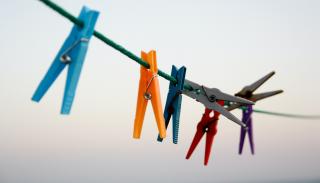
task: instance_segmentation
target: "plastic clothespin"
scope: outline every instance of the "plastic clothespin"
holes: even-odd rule
[[[152,105],[159,132],[161,138],[166,138],[166,131],[164,117],[162,111],[163,111],[161,101],[159,83],[157,76],[158,71],[156,57],[156,51],[150,51],[149,53],[141,52],[141,58],[149,64],[150,68],[148,69],[142,66],[141,65],[140,74],[139,88],[138,92],[137,105],[135,118],[134,125],[133,138],[139,139],[141,134],[143,122],[146,110],[147,105],[149,100],[151,100]]]
[[[173,143],[176,144],[178,143],[179,123],[181,107],[182,99],[182,95],[181,95],[183,90],[185,77],[186,73],[186,67],[182,67],[178,70],[176,66],[173,65],[172,68],[171,72],[171,76],[175,78],[177,81],[177,83],[170,82],[169,87],[169,91],[168,91],[164,114],[166,129],[168,126],[170,121],[171,115],[172,117],[172,123],[173,139]],[[157,141],[162,142],[163,139],[159,136],[158,137]]]
[[[85,57],[88,47],[89,41],[93,34],[95,25],[99,14],[99,12],[90,9],[86,7],[83,7],[80,14],[78,18],[79,20],[83,21],[83,27],[77,26],[79,25],[74,25],[73,29],[61,48],[49,69],[43,79],[40,83],[32,98],[33,101],[39,102],[56,79],[65,67],[69,65],[65,88],[63,102],[61,110],[61,114],[69,114],[70,112],[75,95],[78,82]]]
[[[283,92],[283,90],[279,90],[255,94],[254,93],[257,89],[273,76],[276,73],[273,71],[268,74],[252,84],[248,86],[246,86],[239,92],[235,94],[235,96],[242,97],[251,101],[256,102],[263,99],[279,94]],[[248,133],[248,136],[250,145],[251,153],[254,154],[255,152],[253,136],[252,115],[253,111],[253,107],[250,105],[246,106],[248,107],[243,107],[242,110],[242,122],[247,125],[245,126],[248,128],[241,128],[240,131],[239,154],[242,154],[246,133]],[[243,106],[242,104],[238,103],[233,103],[228,106],[226,110],[230,111]]]
[[[253,107],[250,105],[246,107],[248,108],[242,110],[242,121],[246,124],[247,128],[241,128],[240,131],[240,135],[239,150],[239,154],[242,154],[244,143],[245,137],[248,132],[248,135],[250,146],[251,153],[254,154],[254,147],[253,134],[252,117]]]
[[[239,103],[243,105],[251,105],[255,104],[251,101],[238,97],[233,96],[222,92],[218,89],[214,88],[209,88],[205,86],[192,82],[188,80],[185,80],[185,85],[191,86],[191,90],[183,90],[183,94],[184,94],[192,98],[201,103],[207,108],[218,112],[232,121],[240,125],[241,126],[245,127],[245,124],[237,118],[231,113],[222,106],[217,103],[217,101],[221,100],[231,102],[235,102]]]
[[[210,157],[212,144],[215,136],[217,132],[217,126],[220,114],[220,113],[211,109],[206,108],[201,120],[198,124],[197,127],[196,133],[194,137],[190,147],[187,154],[186,159],[189,159],[197,146],[205,133],[206,133],[205,155],[204,161],[204,165],[207,165]],[[217,103],[222,106],[224,105],[224,101],[218,101]],[[210,114],[213,112],[214,114],[211,118]]]

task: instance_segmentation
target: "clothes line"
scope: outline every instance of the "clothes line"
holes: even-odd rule
[[[145,61],[133,53],[122,46],[118,44],[103,34],[95,30],[94,29],[93,36],[94,36],[106,44],[117,50],[121,53],[125,55],[139,64],[144,67],[149,69],[150,65]],[[70,13],[60,6],[49,0],[38,0],[55,11],[73,23],[83,28],[84,24],[84,23],[76,17]],[[305,119],[320,119],[320,115],[308,115],[292,114],[273,112],[255,109],[254,108],[253,112],[258,113],[272,115],[285,117]],[[178,83],[176,79],[170,75],[158,69],[158,73],[157,74],[165,79],[174,83]],[[192,90],[192,87],[187,84],[184,84],[183,88],[187,90]],[[224,105],[228,105],[227,103]]]
[[[135,61],[139,64],[147,68],[149,68],[150,67],[148,63],[137,56],[130,51],[126,49],[122,46],[116,43],[101,33],[97,31],[94,31],[93,35],[98,39],[115,49],[117,50],[131,59]],[[81,27],[83,26],[83,22],[74,16],[58,5],[53,2],[49,0],[39,0],[42,2],[46,5],[54,10],[58,13],[72,22],[77,25]],[[175,83],[177,83],[176,79],[173,77],[164,72],[159,69],[158,71],[158,75],[169,81],[171,81]],[[191,87],[187,85],[183,85],[185,89],[191,89]]]
[[[253,112],[258,113],[269,115],[271,115],[283,117],[293,118],[308,119],[312,120],[313,118],[313,120],[320,119],[320,115],[307,115],[293,114],[281,113],[269,111],[260,110],[258,109],[254,109]]]

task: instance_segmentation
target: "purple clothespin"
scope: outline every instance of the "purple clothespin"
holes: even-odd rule
[[[248,108],[242,110],[242,114],[243,114],[242,120],[246,126],[248,128],[241,128],[240,133],[239,151],[239,154],[242,154],[243,147],[246,134],[247,132],[248,134],[248,136],[250,145],[251,153],[254,154],[254,146],[252,130],[252,117],[253,109],[252,105],[250,105],[246,107]]]
[[[250,144],[251,152],[253,155],[255,151],[254,146],[253,136],[252,119],[253,108],[252,105],[244,106],[242,104],[236,103],[230,103],[226,110],[230,111],[235,109],[241,107],[243,114],[242,121],[246,126],[246,128],[242,127],[241,128],[240,135],[239,150],[239,154],[242,154],[243,147],[246,134],[247,132],[249,140]],[[269,79],[276,73],[273,71],[259,80],[250,85],[245,87],[239,92],[234,95],[240,97],[247,99],[251,101],[256,102],[263,99],[279,94],[283,92],[283,90],[279,90],[268,92],[256,94],[253,94],[255,90],[256,90]]]

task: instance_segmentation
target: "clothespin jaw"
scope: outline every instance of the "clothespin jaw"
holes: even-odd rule
[[[69,114],[70,112],[75,95],[77,86],[82,68],[88,47],[89,41],[92,36],[94,31],[94,27],[98,18],[99,12],[90,9],[86,7],[83,7],[80,14],[78,19],[84,22],[83,27],[77,26],[79,25],[74,25],[73,29],[55,58],[52,64],[43,79],[40,83],[34,94],[32,98],[33,101],[39,102],[65,67],[69,65],[67,76],[62,107],[61,110],[61,114]]]
[[[172,121],[173,143],[176,144],[178,143],[179,123],[182,99],[181,95],[183,90],[185,77],[186,73],[186,67],[184,67],[184,66],[179,69],[177,69],[177,67],[173,65],[172,68],[171,72],[171,76],[175,78],[177,82],[178,83],[172,83],[174,82],[170,81],[168,94],[167,93],[167,98],[165,107],[164,112],[165,123],[166,129],[168,126],[172,115],[173,118]],[[157,140],[161,143],[163,139],[158,135],[158,139]]]
[[[245,98],[250,98],[253,92],[256,90],[268,80],[276,73],[273,71],[271,72],[257,81],[252,84],[248,86],[245,86],[241,91],[236,94],[235,95],[235,96],[239,96],[239,97],[241,96]]]
[[[149,64],[150,68],[148,69],[142,66],[141,65],[140,72],[140,77],[138,95],[136,112],[134,124],[133,138],[139,139],[141,135],[142,127],[145,114],[148,101],[151,100],[152,105],[159,132],[161,138],[166,138],[166,131],[164,118],[162,112],[163,112],[162,107],[160,93],[159,82],[157,77],[158,67],[157,69],[156,52],[151,50],[149,53],[141,52],[141,58]]]
[[[275,90],[277,91],[263,92],[265,93],[253,94],[252,96],[249,100],[256,102],[257,101],[267,98],[274,96],[278,94],[283,93],[283,90]]]
[[[205,133],[206,133],[205,156],[204,159],[204,165],[207,165],[210,158],[211,151],[214,138],[217,133],[217,126],[220,114],[220,113],[211,109],[206,108],[201,120],[198,124],[197,126],[197,130],[186,156],[186,159],[189,159]],[[217,103],[222,106],[224,105],[224,101],[219,100]],[[211,118],[210,113],[213,112],[214,114]]]
[[[233,96],[222,92],[218,89],[214,88],[208,88],[202,85],[192,82],[188,80],[185,80],[185,84],[190,86],[192,90],[183,90],[183,94],[184,94],[190,97],[203,104],[206,108],[211,109],[218,112],[226,117],[232,121],[240,125],[241,126],[245,126],[245,124],[238,119],[232,114],[223,107],[218,104],[217,101],[220,100],[239,103],[245,105],[251,105],[255,104],[251,101],[238,97]]]
[[[283,93],[283,90],[277,90],[263,93],[255,94],[254,93],[257,89],[273,76],[276,73],[273,71],[271,72],[257,81],[253,83],[250,85],[246,86],[239,92],[235,94],[235,96],[241,97],[251,101],[256,102],[260,100],[274,96],[278,94]],[[227,110],[230,111],[245,105],[238,103],[233,103],[229,105],[228,104]]]

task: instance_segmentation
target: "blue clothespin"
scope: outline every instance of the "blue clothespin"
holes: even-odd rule
[[[86,54],[88,47],[89,41],[93,34],[95,25],[99,14],[99,12],[91,10],[87,7],[83,7],[79,16],[78,19],[83,22],[83,26],[81,27],[77,25],[74,26],[70,34],[64,43],[46,74],[45,76],[39,85],[32,98],[33,101],[39,102],[55,80],[59,75],[64,68],[68,65],[69,66],[68,71],[64,94],[63,102],[61,110],[61,114],[69,114],[71,109],[75,94],[77,85]]]
[[[167,129],[171,116],[173,116],[172,124],[173,128],[172,127],[173,133],[173,143],[176,144],[178,143],[179,122],[181,108],[182,98],[182,94],[184,83],[186,72],[186,67],[182,67],[178,70],[173,64],[171,72],[171,76],[175,78],[177,81],[176,85],[172,82],[170,82],[169,87],[164,113],[165,123]],[[162,140],[159,135],[157,141],[162,142],[163,138]]]

